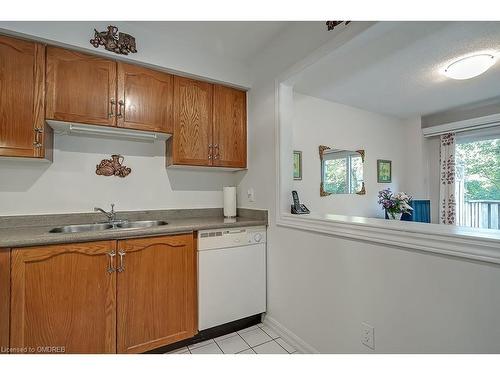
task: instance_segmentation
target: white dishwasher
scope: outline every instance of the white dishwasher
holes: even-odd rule
[[[198,286],[199,330],[205,329],[264,312],[266,308],[266,227],[261,226],[257,227],[250,227],[198,231]]]

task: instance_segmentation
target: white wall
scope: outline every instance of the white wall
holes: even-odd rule
[[[269,314],[321,353],[500,353],[500,269],[497,265],[463,260],[325,236],[302,231],[274,228],[270,237],[272,247],[269,256]],[[375,352],[361,344],[361,326],[363,322],[375,327]]]
[[[222,186],[236,184],[239,176],[230,172],[202,171],[166,169],[165,162],[165,142],[158,142],[154,144],[121,140],[102,139],[76,136],[57,136],[55,138],[54,163],[34,161],[0,159],[0,215],[12,215],[46,213],[91,212],[96,205],[108,209],[110,203],[116,203],[116,210],[127,210],[222,207]],[[125,178],[99,176],[95,174],[96,165],[104,158],[108,158],[115,153],[122,154],[125,158],[124,164],[132,168],[132,173]]]
[[[407,128],[399,119],[370,112],[306,95],[295,93],[294,102],[293,136],[294,150],[302,151],[303,165],[303,178],[299,181],[294,181],[293,186],[298,192],[301,199],[312,212],[372,217],[384,217],[384,212],[377,203],[377,191],[390,187],[392,191],[409,190],[406,181],[406,165],[408,149]],[[346,194],[335,194],[324,197],[319,196],[319,186],[321,179],[320,161],[318,151],[318,145],[324,145],[339,149],[356,150],[365,149],[364,176],[366,195]],[[392,160],[392,183],[377,183],[377,159]]]
[[[295,36],[292,32],[282,37],[291,39],[278,42],[258,59],[256,74],[262,77],[249,94],[249,117],[252,125],[249,129],[249,171],[240,184],[240,200],[242,206],[270,209],[271,224],[268,233],[268,315],[321,352],[328,353],[367,353],[372,351],[361,344],[361,322],[367,322],[375,327],[375,352],[500,352],[500,270],[498,266],[377,245],[278,227],[275,224],[276,191],[275,186],[278,175],[276,168],[274,117],[276,112],[275,78],[287,68],[325,43],[325,33],[301,30],[301,36],[307,35],[307,43],[293,43]],[[255,190],[256,202],[247,202],[246,191],[249,187]]]

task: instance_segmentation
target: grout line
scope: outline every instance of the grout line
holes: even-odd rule
[[[237,332],[238,336],[251,348],[251,347],[241,335]]]
[[[256,347],[272,341],[273,341],[272,337],[270,337],[266,332],[267,337],[269,337],[269,340],[259,343],[261,344],[255,345],[253,346],[248,343],[240,334],[240,336],[250,348],[251,349],[256,348]]]
[[[242,330],[234,331],[239,334],[239,332],[244,330],[245,331],[241,333],[243,333],[250,332],[261,328],[257,325],[253,325],[255,326],[248,327]],[[250,329],[251,328],[253,329]]]
[[[269,340],[268,340],[257,345],[251,346],[238,332],[238,334],[249,347],[253,349],[253,348],[268,342],[272,341],[273,339],[259,327],[257,327],[260,331],[264,332],[265,335],[269,337]],[[246,332],[248,332],[255,331],[253,330],[249,331]],[[245,331],[244,333],[246,333]]]
[[[271,337],[268,333],[268,337],[269,336],[274,340],[279,339],[277,338],[281,338],[281,337],[278,332],[277,333],[274,329],[273,332],[274,332],[279,335],[278,336],[278,337],[275,338]],[[262,330],[267,334],[267,333],[262,327],[258,327]],[[273,328],[269,327],[263,325],[263,326],[271,329],[272,331],[272,329]]]
[[[220,350],[221,350],[222,354],[226,354],[222,349],[217,342],[217,341],[214,340],[215,343]]]
[[[259,327],[259,329],[263,332],[264,332],[265,335],[269,337],[270,340],[266,341],[265,343],[266,343],[273,340],[273,338],[263,330]],[[263,342],[262,344],[258,344],[260,345],[264,344]],[[256,346],[258,346],[257,344]]]
[[[277,341],[276,340],[278,339],[273,339],[273,341],[281,347],[289,354],[291,354],[295,352],[296,350],[294,352],[290,352]],[[282,339],[282,340],[286,342],[286,341]]]
[[[251,347],[252,349],[260,346],[275,340],[271,339],[267,341],[266,341],[252,347]]]
[[[253,350],[251,349],[253,348],[248,347],[250,348],[247,348],[233,354],[238,354],[248,350],[249,349]]]

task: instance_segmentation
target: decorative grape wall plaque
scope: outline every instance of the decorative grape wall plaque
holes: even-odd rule
[[[111,155],[111,159],[103,159],[96,167],[96,174],[104,176],[117,176],[123,178],[127,176],[131,173],[131,168],[127,167],[123,165],[124,157],[121,155]]]

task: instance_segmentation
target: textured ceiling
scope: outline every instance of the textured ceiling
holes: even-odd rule
[[[302,73],[295,86],[297,92],[376,112],[404,118],[437,112],[465,104],[500,96],[500,61],[482,76],[468,80],[458,81],[449,79],[440,74],[439,70],[451,60],[476,51],[488,51],[500,54],[500,22],[379,22],[348,43],[309,67]]]

